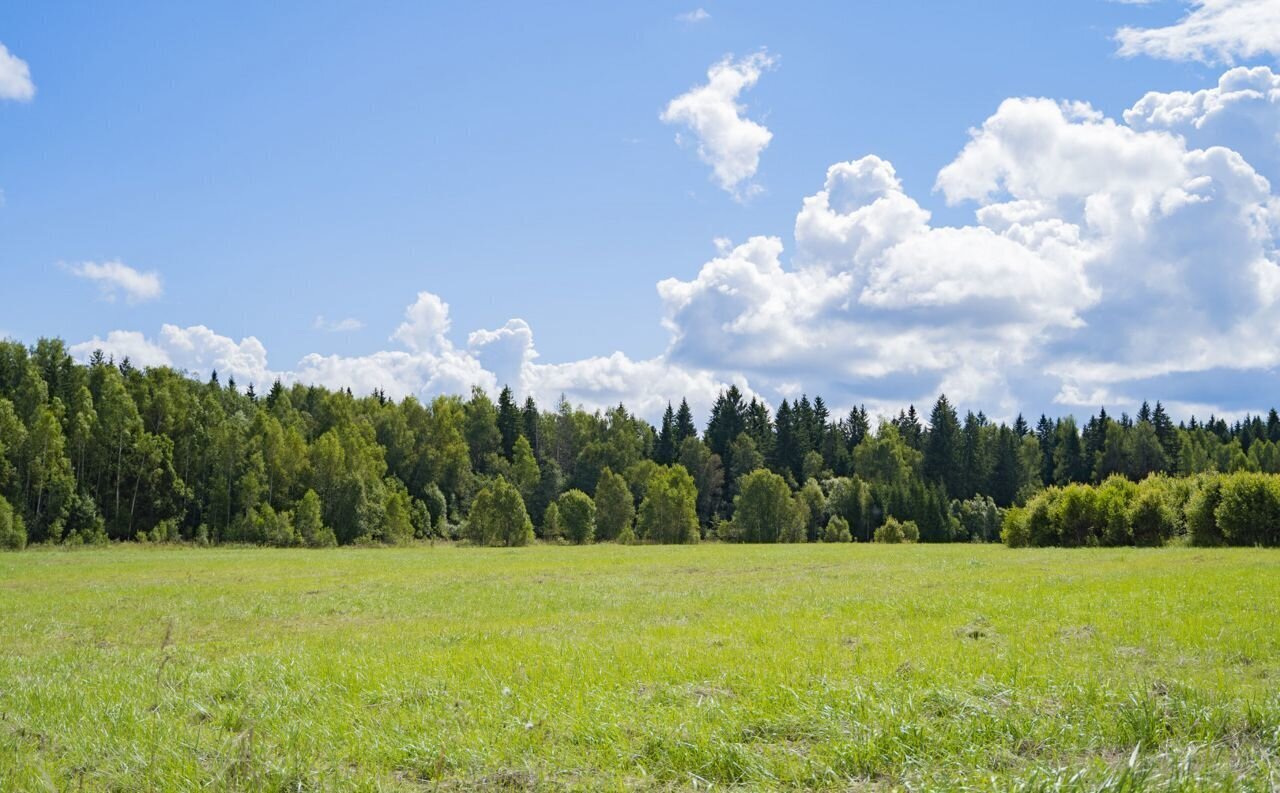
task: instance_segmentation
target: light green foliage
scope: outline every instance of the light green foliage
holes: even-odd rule
[[[1005,511],[1002,522],[1001,535],[1001,541],[1010,548],[1020,548],[1029,546],[1031,541],[1027,517],[1027,510],[1021,507],[1013,507]]]
[[[1173,536],[1177,528],[1175,511],[1167,502],[1166,498],[1155,487],[1140,488],[1129,509],[1128,520],[1134,543],[1141,546],[1160,546]]]
[[[564,532],[560,517],[558,505],[554,502],[546,506],[543,519],[541,537],[546,540],[551,541],[557,541],[563,537]]]
[[[912,521],[900,521],[893,517],[888,517],[883,524],[874,531],[874,542],[893,544],[918,542],[920,535],[918,526]]]
[[[698,495],[693,480],[682,464],[662,468],[650,477],[647,494],[641,505],[637,525],[637,534],[642,538],[651,542],[669,544],[697,543],[700,537],[696,508]]]
[[[796,495],[803,504],[803,527],[807,541],[816,541],[827,516],[827,496],[816,479],[810,477]]]
[[[851,542],[853,538],[850,529],[849,523],[840,515],[833,515],[827,523],[823,536],[823,541],[829,543],[844,543]]]
[[[16,514],[7,500],[0,496],[0,550],[21,550],[26,546],[28,537],[24,523],[20,514]]]
[[[473,503],[465,535],[473,544],[482,545],[523,546],[534,540],[533,528],[517,489],[500,476],[492,485],[484,488],[477,494]]]
[[[1194,493],[1186,507],[1185,516],[1192,543],[1198,546],[1215,546],[1225,544],[1225,539],[1217,522],[1216,511],[1221,501],[1223,478],[1210,475],[1198,477]]]
[[[848,478],[843,477],[832,480],[829,484],[829,492],[824,512],[834,517],[839,515],[845,522],[845,526],[856,536],[864,541],[870,538],[869,524],[870,518],[868,513],[871,495],[868,487],[862,480],[856,477]]]
[[[599,479],[594,499],[596,511],[597,539],[603,541],[614,541],[628,533],[634,538],[633,525],[635,517],[635,505],[631,491],[625,478],[620,474],[616,474],[606,467]]]
[[[1214,512],[1216,523],[1227,543],[1234,545],[1280,545],[1280,477],[1270,475],[1242,472],[1226,478],[1221,489],[1220,501]]]
[[[1001,511],[990,496],[975,496],[963,501],[953,501],[951,507],[952,514],[961,528],[957,539],[986,542],[999,541],[1002,517]]]
[[[1004,523],[1005,544],[1047,546],[1135,545],[1158,546],[1188,535],[1195,545],[1280,545],[1280,476],[1242,471],[1228,474],[1203,474],[1193,477],[1176,478],[1157,474],[1135,483],[1115,474],[1098,486],[1075,484],[1062,488],[1050,488],[1035,495],[1025,507]]]
[[[580,490],[571,489],[560,496],[557,502],[560,521],[562,525],[565,538],[575,544],[588,544],[594,540],[596,529],[596,505],[589,495]]]
[[[309,547],[330,547],[338,544],[332,528],[323,525],[322,508],[319,497],[314,490],[308,489],[296,505],[294,512],[294,526],[298,533],[300,542]]]
[[[889,423],[882,423],[874,436],[869,437],[854,449],[853,456],[855,470],[860,477],[869,481],[887,484],[900,484],[913,476],[922,458],[921,453],[909,447],[902,439],[896,427]]]
[[[375,539],[389,544],[398,545],[406,544],[414,538],[415,530],[412,520],[412,504],[408,493],[397,480],[388,480],[386,489],[385,516],[381,530]]]
[[[740,494],[734,499],[735,509],[733,523],[732,538],[742,542],[763,543],[778,542],[782,534],[792,532],[801,523],[794,507],[790,489],[782,477],[766,469],[758,469],[745,475],[739,483]]]
[[[685,440],[681,446],[679,456],[679,465],[689,473],[695,501],[696,516],[702,526],[710,526],[712,519],[720,508],[722,500],[725,477],[720,457],[712,452],[704,442],[691,436]]]
[[[516,486],[527,504],[534,496],[541,478],[540,470],[529,441],[521,434],[514,441],[510,470],[512,484]]]

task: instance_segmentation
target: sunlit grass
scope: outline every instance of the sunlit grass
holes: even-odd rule
[[[1184,789],[1274,789],[1280,778],[1280,552],[1251,550],[1013,550],[990,546],[704,546],[693,547],[428,548],[313,551],[141,548],[0,555],[0,790],[195,789],[294,790],[773,788]]]

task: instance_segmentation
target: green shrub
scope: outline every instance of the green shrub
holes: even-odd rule
[[[1058,538],[1057,544],[1070,547],[1077,547],[1097,545],[1102,521],[1099,516],[1097,492],[1092,488],[1081,484],[1071,484],[1062,489],[1053,503],[1048,516],[1053,526],[1053,532]]]
[[[958,526],[957,538],[977,542],[991,542],[1000,540],[1001,520],[1001,511],[992,498],[988,496],[979,495],[963,501],[956,500],[951,502],[951,513]]]
[[[556,503],[552,501],[546,508],[543,519],[542,528],[542,538],[549,541],[557,541],[561,539],[563,535],[563,528],[558,507]]]
[[[697,543],[700,538],[696,509],[697,489],[691,476],[683,465],[666,466],[654,472],[649,479],[646,495],[641,505],[637,526],[638,534],[648,541],[660,543]]]
[[[0,496],[0,549],[13,550],[22,550],[26,545],[28,537],[24,523],[20,515],[16,514],[10,505],[4,498]]]
[[[596,528],[596,505],[589,495],[578,489],[572,489],[562,494],[557,501],[559,516],[566,539],[575,544],[588,544],[594,540]]]
[[[901,522],[891,516],[874,532],[874,541],[880,543],[913,543],[918,541],[920,535],[918,525],[913,521]]]
[[[850,542],[853,540],[848,521],[840,515],[834,515],[828,520],[823,537],[823,541],[828,543],[843,542]]]
[[[1221,502],[1223,477],[1211,474],[1198,477],[1198,485],[1185,507],[1184,514],[1185,522],[1193,544],[1199,546],[1219,546],[1225,544],[1226,540],[1217,522],[1215,513]]]
[[[1175,512],[1166,504],[1162,493],[1154,488],[1141,489],[1129,509],[1129,519],[1134,543],[1141,546],[1161,546],[1176,532],[1176,521]]]
[[[1005,511],[1001,526],[1000,539],[1007,546],[1013,548],[1027,547],[1030,543],[1030,536],[1027,519],[1027,511],[1021,507],[1011,507]]]
[[[635,515],[635,503],[628,483],[622,475],[613,473],[607,466],[603,471],[597,485],[594,500],[596,516],[597,539],[604,541],[616,540],[625,533],[631,533]]]
[[[298,534],[301,542],[308,547],[332,547],[337,545],[336,536],[332,529],[323,525],[321,500],[314,490],[308,489],[301,499],[296,503],[294,513],[294,527]]]
[[[533,528],[518,490],[499,475],[492,485],[481,490],[473,501],[469,520],[464,533],[467,539],[478,545],[524,546],[533,539]]]
[[[1055,546],[1061,543],[1056,523],[1052,517],[1053,508],[1060,491],[1056,488],[1048,488],[1040,493],[1027,505],[1026,518],[1026,527],[1028,535],[1028,544],[1037,547]]]
[[[733,539],[744,542],[759,543],[778,542],[782,534],[794,531],[800,517],[789,487],[781,476],[766,469],[757,469],[743,476],[739,483],[740,494],[734,498]]]
[[[1134,541],[1130,516],[1130,505],[1137,491],[1137,486],[1131,481],[1121,475],[1112,475],[1097,488],[1098,499],[1096,505],[1097,517],[1100,522],[1100,543],[1109,546],[1123,546],[1132,545]]]
[[[1226,477],[1221,490],[1221,500],[1214,513],[1216,522],[1228,544],[1250,546],[1280,544],[1280,478],[1273,475],[1244,472],[1239,472]]]

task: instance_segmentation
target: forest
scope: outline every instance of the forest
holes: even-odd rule
[[[1010,545],[1280,545],[1280,414],[1174,422],[1160,403],[1116,417],[1102,409],[1080,427],[1072,416],[996,423],[980,412],[960,412],[942,395],[924,417],[912,406],[875,425],[863,406],[834,416],[820,396],[783,400],[774,410],[732,387],[721,393],[700,430],[686,400],[670,404],[657,427],[620,406],[591,413],[562,399],[549,409],[504,387],[495,401],[481,389],[422,402],[276,381],[263,393],[212,372],[207,380],[168,368],[140,368],[96,354],[80,365],[58,339],[42,339],[33,346],[0,341],[0,547],[121,541],[324,546],[456,539],[484,545],[523,545],[533,541],[689,543],[705,539],[748,542],[1005,542]]]

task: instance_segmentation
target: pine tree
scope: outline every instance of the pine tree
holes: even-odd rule
[[[676,426],[674,447],[677,455],[685,440],[689,438],[697,438],[698,434],[692,417],[692,413],[686,399],[682,399],[680,406],[676,414]]]
[[[540,444],[539,421],[540,416],[534,397],[531,395],[526,397],[522,410],[522,433],[528,439],[536,457],[542,459],[543,453]]]
[[[961,431],[956,412],[943,393],[937,400],[930,414],[930,427],[924,442],[922,472],[925,480],[941,484],[950,497],[959,497],[964,489],[964,470],[961,464],[962,441]]]
[[[520,436],[523,422],[521,413],[514,399],[513,393],[509,386],[504,386],[499,395],[496,422],[501,436],[502,450],[505,457],[510,460],[514,451],[516,439]]]
[[[668,402],[662,419],[661,428],[654,448],[654,458],[660,465],[669,465],[674,461],[676,446],[675,434],[676,430],[674,413],[671,403]]]

